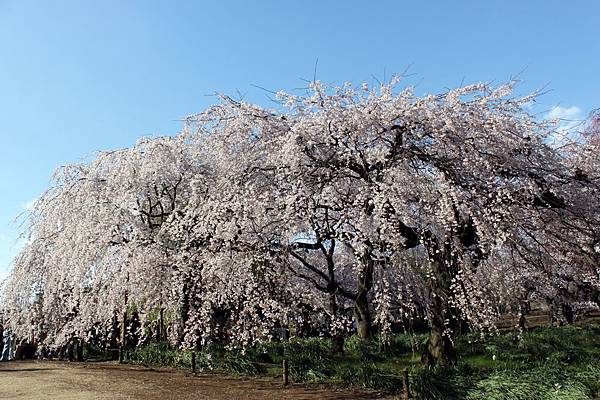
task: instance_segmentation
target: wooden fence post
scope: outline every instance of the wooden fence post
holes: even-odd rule
[[[404,367],[403,372],[402,378],[403,384],[403,388],[402,397],[404,400],[408,400],[410,397],[409,382],[409,378],[408,369]]]
[[[289,384],[289,364],[287,359],[284,359],[283,362],[283,385],[286,386]]]

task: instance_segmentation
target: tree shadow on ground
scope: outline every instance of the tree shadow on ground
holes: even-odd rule
[[[11,369],[6,369],[0,368],[0,373],[7,372],[29,372],[44,371],[48,371],[57,370],[54,368],[31,368]]]

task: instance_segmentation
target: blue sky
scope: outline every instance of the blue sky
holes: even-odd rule
[[[410,69],[406,84],[415,85],[418,93],[440,92],[463,83],[482,81],[504,82],[518,74],[523,81],[518,91],[526,92],[542,88],[549,90],[533,109],[540,114],[580,120],[600,104],[600,2],[588,1],[317,1],[50,1],[0,0],[0,277],[5,274],[17,249],[17,227],[11,221],[45,189],[55,168],[66,163],[78,161],[96,151],[129,146],[140,136],[174,134],[180,129],[180,117],[201,110],[216,100],[209,95],[217,91],[233,95],[237,89],[249,100],[269,104],[264,92],[251,85],[290,91],[304,85],[300,78],[312,79],[315,63],[318,57],[317,79],[332,83],[370,81]]]

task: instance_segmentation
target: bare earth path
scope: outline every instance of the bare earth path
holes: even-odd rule
[[[278,382],[271,379],[246,379],[207,374],[192,376],[181,371],[166,369],[153,369],[140,366],[121,365],[110,363],[77,363],[21,361],[17,362],[0,363],[0,399],[5,400],[45,399],[60,400],[101,400],[142,399],[147,400],[186,399],[284,399],[305,400],[381,399],[386,397],[374,392],[347,391],[315,386],[292,385],[284,390]]]

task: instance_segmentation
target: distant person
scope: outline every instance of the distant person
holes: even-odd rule
[[[0,326],[0,361],[4,360],[3,359],[4,341],[4,327],[1,323]]]
[[[3,350],[1,356],[1,361],[11,361],[13,358],[13,343],[12,336],[9,330],[7,329],[3,329],[2,344],[3,342]]]

